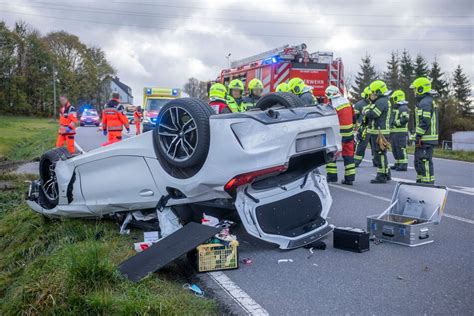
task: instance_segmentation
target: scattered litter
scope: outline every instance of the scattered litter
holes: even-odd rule
[[[318,240],[304,246],[304,248],[308,249],[325,250],[327,246],[326,247],[326,243],[320,240]]]
[[[158,208],[157,212],[157,216],[159,221],[161,234],[161,238],[163,238],[173,233],[182,227],[182,226],[178,218],[174,213],[170,207],[164,207],[162,211],[161,212]]]
[[[203,218],[201,220],[201,224],[214,227],[218,225],[219,223],[219,219],[215,217],[208,215],[207,216],[204,212],[203,214]]]
[[[314,254],[313,247],[311,247],[310,249],[309,247],[309,252],[312,254]]]
[[[197,248],[197,268],[198,272],[204,272],[225,270],[238,268],[238,241],[234,240],[227,243],[213,237],[207,243],[199,245]]]
[[[427,266],[426,265],[423,269],[423,272],[429,272],[430,270],[431,269]]]
[[[120,228],[120,234],[122,235],[126,235],[130,234],[130,229],[127,229],[128,224],[129,224],[132,219],[132,215],[133,214],[129,213],[124,220]]]
[[[135,251],[139,253],[149,248],[152,244],[152,242],[141,242],[137,243],[134,243],[134,247]]]
[[[249,258],[244,258],[242,259],[242,263],[243,263],[247,265],[249,265],[253,263],[253,261]]]
[[[397,279],[399,280],[403,280],[405,279],[401,276],[397,276]]]
[[[158,241],[159,239],[159,232],[157,231],[151,231],[149,232],[144,232],[144,242],[147,243],[154,243]]]
[[[293,259],[279,259],[278,262],[278,264],[283,263],[288,263],[288,262],[292,263],[293,261]]]
[[[187,283],[183,285],[183,288],[191,291],[194,292],[195,295],[199,297],[203,297],[204,296],[204,292],[195,284],[189,284]]]
[[[314,263],[313,262],[313,266],[319,267],[318,266],[318,264]]]

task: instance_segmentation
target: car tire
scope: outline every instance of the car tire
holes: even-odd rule
[[[58,185],[55,173],[55,166],[57,161],[67,160],[72,157],[66,148],[62,147],[63,148],[56,148],[48,151],[41,156],[39,166],[40,180],[39,201],[42,206],[47,209],[51,209],[58,205],[59,199],[59,192]]]
[[[285,92],[273,92],[275,93],[270,93],[260,98],[256,104],[255,107],[262,110],[266,110],[274,106],[282,106],[286,108],[290,108],[303,107],[305,106],[299,97],[291,93]]]
[[[200,168],[204,164],[209,150],[210,140],[210,133],[209,118],[211,114],[211,110],[209,106],[199,99],[193,98],[182,98],[173,100],[167,103],[160,111],[156,126],[153,132],[154,134],[155,151],[159,157],[172,167],[177,168]]]

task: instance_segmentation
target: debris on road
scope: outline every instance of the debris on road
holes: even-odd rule
[[[157,231],[151,231],[147,232],[144,232],[144,243],[155,243],[160,239],[159,236],[159,232]]]
[[[227,241],[223,241],[215,237],[210,239],[207,243],[202,244],[197,247],[197,268],[198,272],[205,272],[225,270],[234,269],[238,269],[238,241],[235,239],[229,242]]]
[[[134,248],[137,253],[139,253],[149,248],[152,244],[152,242],[141,242],[137,243],[134,243]]]
[[[279,259],[278,262],[278,264],[283,263],[292,263],[293,261],[293,259]]]
[[[243,263],[247,265],[249,265],[253,263],[253,261],[249,258],[244,258],[240,261]]]
[[[194,292],[195,295],[199,297],[203,297],[204,295],[204,291],[203,291],[195,284],[189,284],[187,283],[183,285],[183,288],[191,291]]]
[[[429,272],[430,270],[431,269],[427,266],[426,266],[421,270],[424,272]]]
[[[333,244],[334,248],[344,250],[361,253],[370,250],[369,233],[364,231],[363,229],[348,227],[341,227],[334,229],[333,234]]]
[[[403,280],[405,279],[401,276],[397,276],[397,280]]]

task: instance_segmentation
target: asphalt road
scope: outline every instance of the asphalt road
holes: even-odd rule
[[[326,240],[327,250],[315,250],[313,255],[306,249],[283,251],[271,244],[260,241],[246,234],[245,230],[240,226],[234,231],[240,240],[239,258],[251,258],[252,264],[241,264],[239,269],[220,273],[244,298],[239,300],[232,292],[211,284],[214,276],[203,276],[218,297],[230,304],[233,312],[240,314],[256,313],[277,315],[360,314],[388,315],[399,314],[409,315],[434,314],[472,315],[474,308],[474,164],[435,158],[435,172],[437,184],[450,187],[445,217],[435,228],[435,242],[428,245],[412,248],[386,243],[376,245],[372,242],[370,251],[360,254],[334,249],[332,245],[332,234]],[[335,184],[330,186],[334,201],[328,220],[333,225],[366,228],[366,216],[380,213],[388,206],[396,181],[381,185],[369,184],[375,173],[369,155],[358,170],[356,181],[352,187]],[[77,143],[86,151],[99,146],[106,139],[93,127],[78,129]],[[406,172],[393,172],[392,177],[398,181],[415,179],[415,171],[411,168]],[[292,259],[294,262],[278,263],[278,259]],[[337,163],[342,178],[342,164]],[[410,166],[414,158],[410,155]]]

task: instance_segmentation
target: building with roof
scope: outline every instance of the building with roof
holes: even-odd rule
[[[119,80],[119,78],[115,76],[116,77],[111,77],[110,83],[111,93],[116,92],[120,94],[121,103],[124,104],[128,104],[133,105],[133,98],[132,89],[127,85]]]

